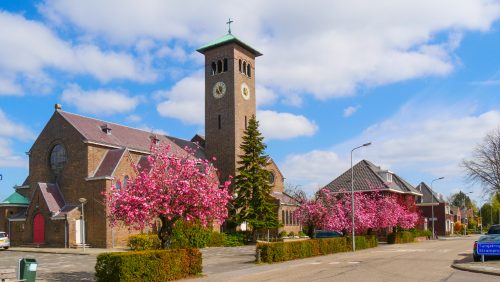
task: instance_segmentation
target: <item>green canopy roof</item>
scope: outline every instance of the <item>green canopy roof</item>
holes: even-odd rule
[[[5,201],[0,202],[0,206],[3,205],[29,205],[30,203],[29,199],[16,192],[15,192],[12,194],[4,200]]]
[[[230,33],[228,33],[222,37],[215,40],[197,49],[197,51],[203,54],[208,50],[212,49],[219,46],[234,42],[240,45],[252,53],[257,57],[263,55],[260,52],[248,45],[243,42]]]

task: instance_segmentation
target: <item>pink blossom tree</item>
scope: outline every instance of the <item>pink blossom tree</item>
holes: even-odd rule
[[[410,228],[414,227],[418,220],[418,214],[412,197],[408,197],[391,194],[384,194],[381,192],[376,191],[374,192],[354,192],[355,212],[355,228],[356,232],[364,232],[370,229],[377,229],[388,228],[398,226],[405,228]],[[351,194],[345,192],[333,194],[329,189],[321,189],[316,195],[314,200],[307,201],[297,210],[297,215],[301,223],[308,226],[314,226],[308,230],[312,230],[316,228],[334,230],[339,230],[348,233],[352,233],[352,201]]]
[[[148,168],[135,167],[137,175],[129,180],[128,185],[121,189],[113,186],[107,196],[107,202],[111,224],[115,224],[119,221],[132,228],[139,230],[150,225],[159,219],[161,223],[158,233],[163,248],[169,248],[174,222],[179,219],[189,221],[198,220],[204,227],[215,221],[223,222],[228,215],[227,204],[230,198],[228,191],[229,181],[220,186],[216,170],[209,161],[196,158],[192,153],[173,152],[170,146],[153,146],[148,161]]]

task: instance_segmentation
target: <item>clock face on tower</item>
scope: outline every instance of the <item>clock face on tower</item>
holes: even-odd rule
[[[224,82],[216,82],[213,88],[213,94],[214,98],[218,99],[223,97],[225,95],[226,91],[226,86]]]
[[[241,88],[241,93],[242,97],[246,100],[249,100],[250,98],[250,89],[246,83],[242,83]]]

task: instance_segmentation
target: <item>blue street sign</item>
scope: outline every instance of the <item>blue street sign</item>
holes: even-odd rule
[[[477,247],[477,254],[480,255],[500,255],[500,242],[498,242],[482,243],[478,242]]]

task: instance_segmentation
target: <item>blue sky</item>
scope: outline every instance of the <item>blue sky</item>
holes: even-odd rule
[[[203,133],[203,106],[204,100],[203,57],[194,50],[227,32],[226,20],[231,16],[233,34],[263,53],[256,61],[258,116],[268,147],[268,152],[277,162],[290,185],[299,186],[311,193],[349,168],[349,152],[355,146],[370,141],[374,144],[355,152],[355,162],[364,158],[395,172],[415,185],[442,176],[445,180],[435,183],[436,190],[446,196],[459,190],[474,191],[473,198],[481,202],[481,188],[465,182],[459,162],[468,156],[486,133],[500,126],[500,1],[379,1],[375,7],[363,1],[308,1],[307,5],[285,1],[219,1],[215,4],[207,1],[74,1],[48,0],[44,1],[1,1],[0,6],[0,165],[0,198],[8,197],[14,184],[21,184],[28,173],[26,153],[53,112],[55,103],[62,103],[63,110],[188,139],[196,133]]]

